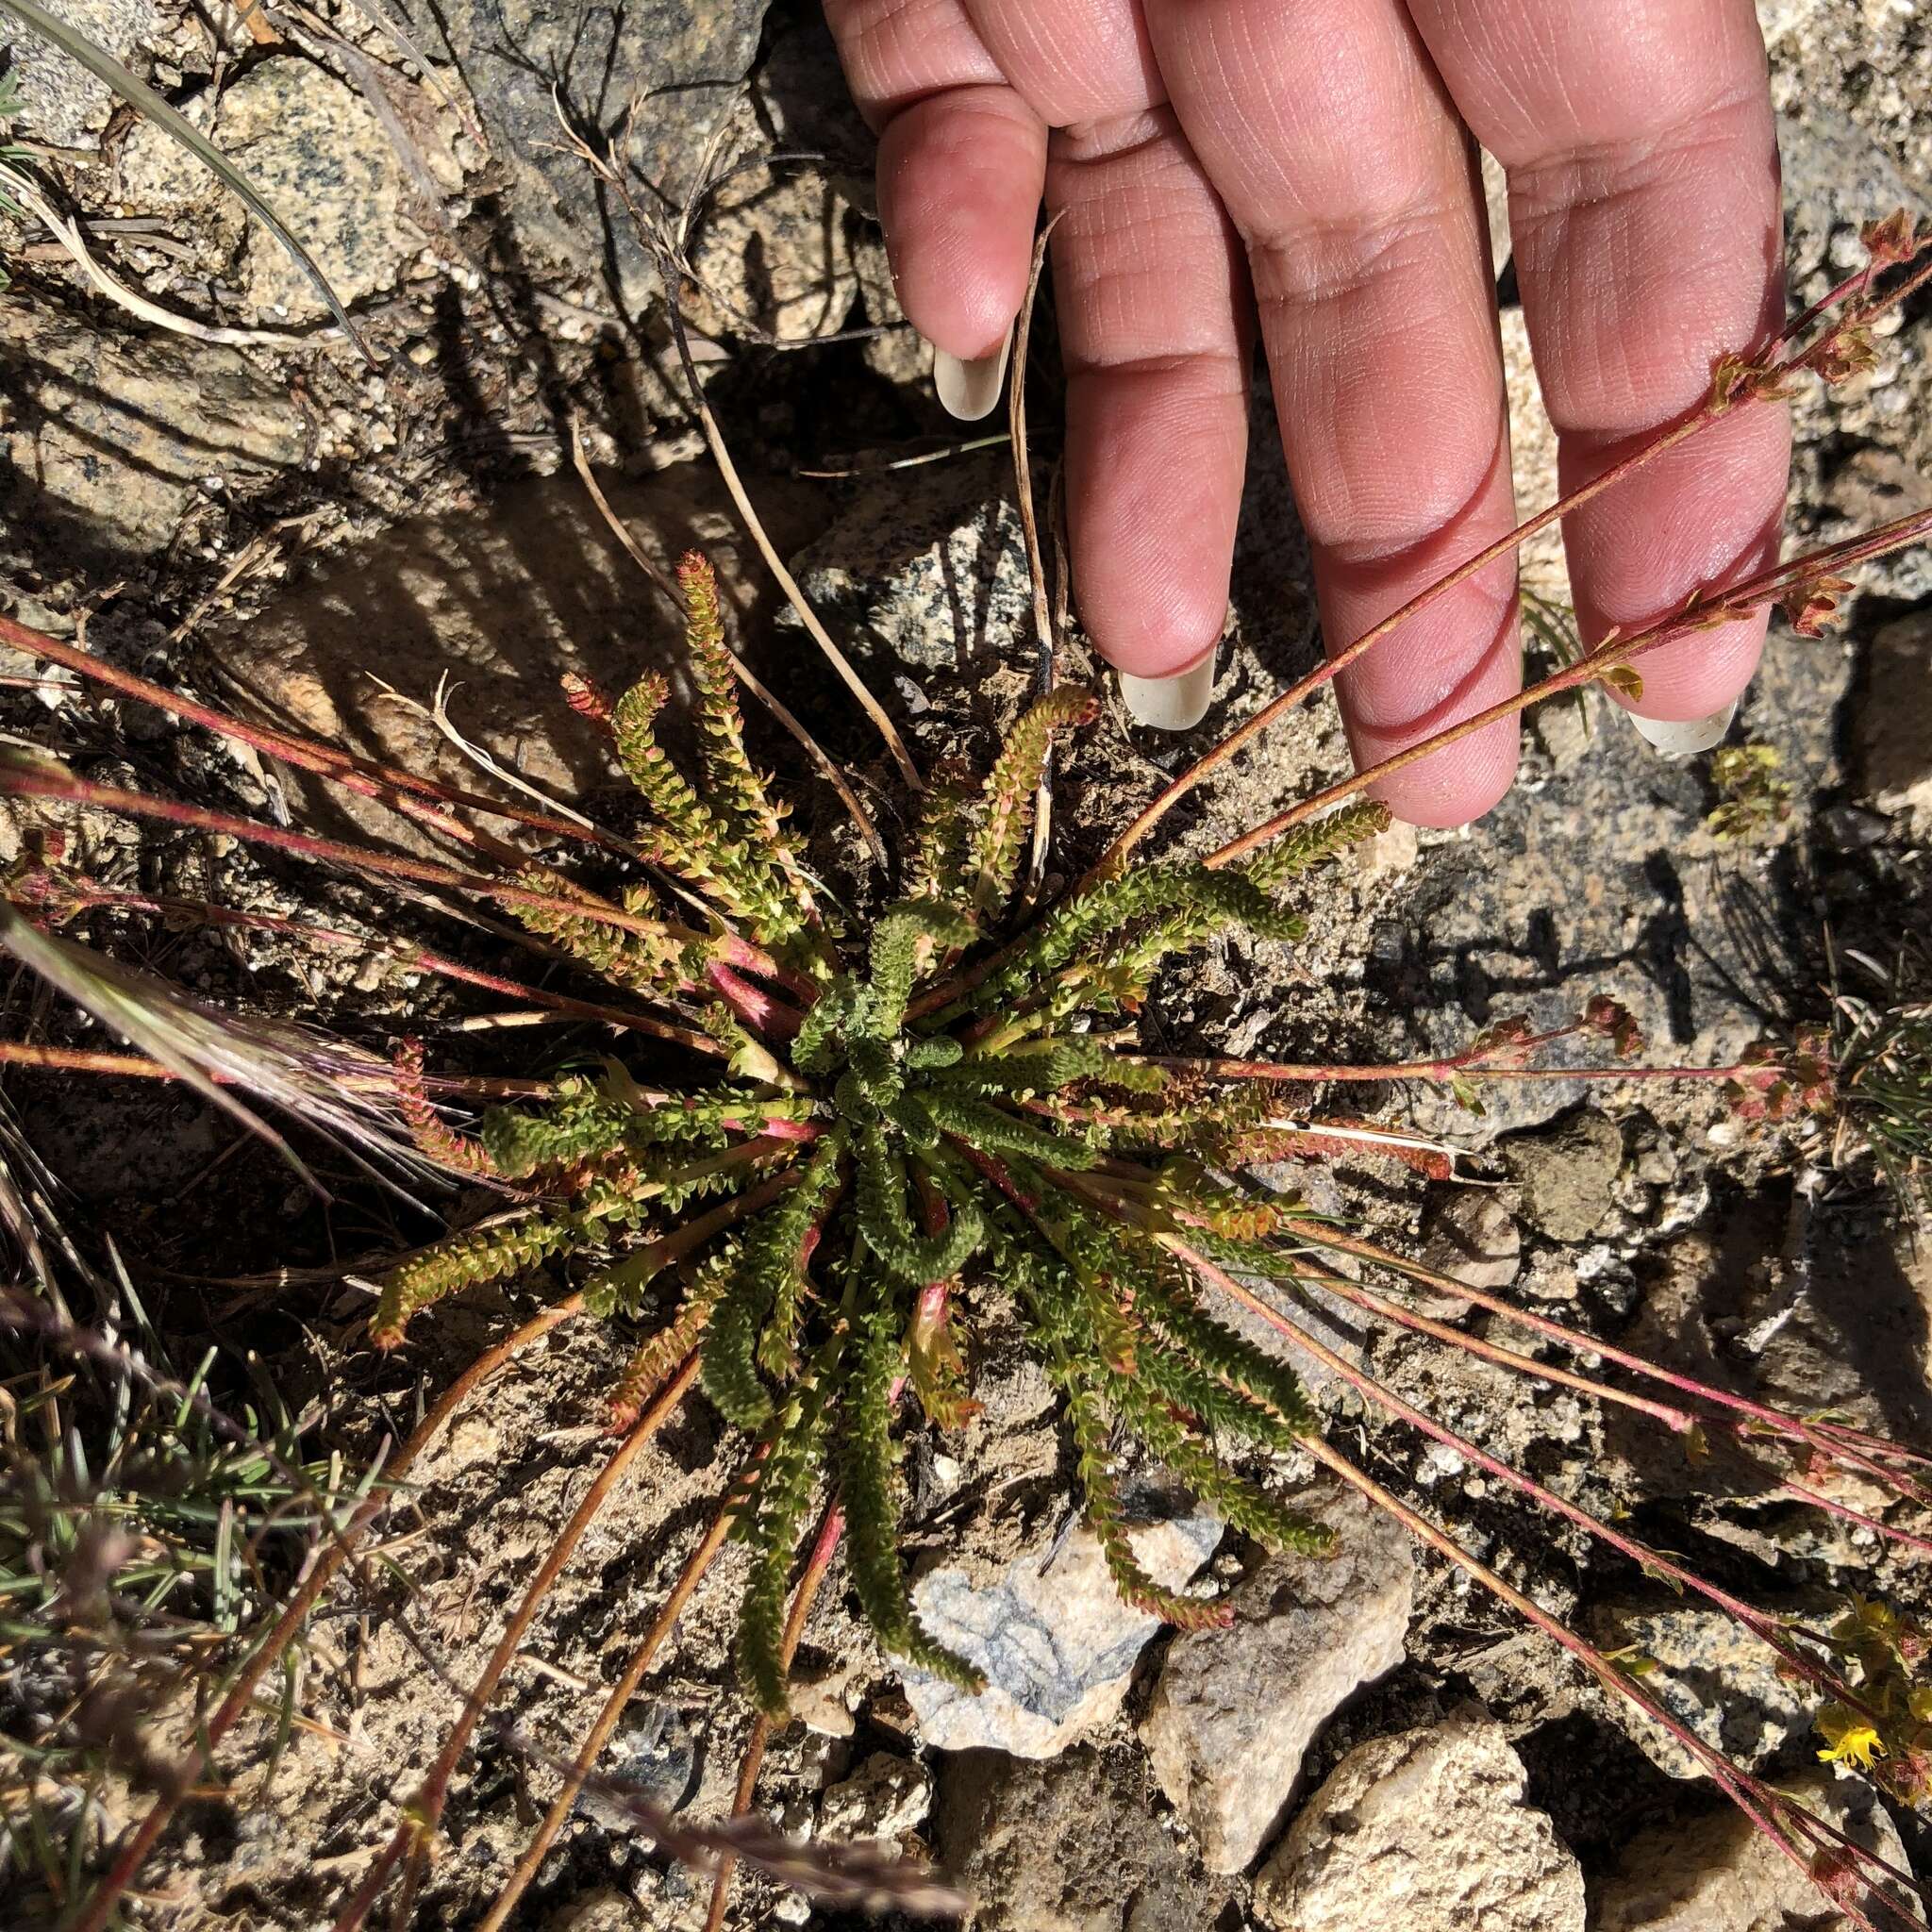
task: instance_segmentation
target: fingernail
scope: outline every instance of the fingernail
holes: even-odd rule
[[[1736,701],[1702,718],[1683,721],[1652,720],[1631,712],[1626,714],[1639,734],[1661,756],[1684,756],[1710,750],[1724,740],[1738,710]]]
[[[991,413],[1001,398],[1015,326],[1010,324],[998,351],[970,362],[934,347],[933,378],[940,401],[958,421],[977,422]]]
[[[1141,677],[1124,673],[1117,674],[1122,697],[1133,721],[1140,725],[1173,732],[1191,730],[1204,719],[1212,698],[1219,647],[1215,647],[1182,672],[1159,678]]]

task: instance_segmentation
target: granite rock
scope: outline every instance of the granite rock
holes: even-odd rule
[[[59,147],[92,147],[108,123],[117,97],[109,86],[45,42],[0,5],[0,45],[6,68],[19,76],[23,131],[40,141]],[[56,13],[140,76],[147,67],[140,50],[156,37],[161,22],[157,0],[61,0]]]
[[[247,71],[220,97],[219,145],[298,235],[343,303],[351,306],[392,286],[410,248],[398,217],[404,195],[403,164],[376,115],[358,91],[316,63],[277,57]],[[122,195],[131,213],[193,218],[202,232],[211,234],[225,279],[231,271],[246,308],[257,318],[311,321],[326,316],[326,307],[302,269],[203,163],[154,125],[141,120],[131,130],[120,152]]]
[[[1774,1759],[1793,1736],[1808,1732],[1812,1699],[1805,1688],[1780,1677],[1776,1657],[1716,1609],[1697,1604],[1630,1604],[1598,1606],[1591,1618],[1592,1632],[1606,1649],[1630,1649],[1657,1663],[1642,1678],[1644,1690],[1700,1739],[1749,1769],[1759,1769]],[[1697,1759],[1651,1718],[1619,1701],[1617,1717],[1650,1759],[1670,1776],[1690,1780],[1705,1774]]]
[[[623,8],[588,9],[558,0],[449,0],[436,15],[449,51],[472,92],[507,175],[507,209],[520,245],[558,265],[601,275],[611,250],[627,296],[641,303],[657,297],[656,273],[619,208],[606,211],[582,161],[560,147],[558,115],[600,142],[618,138],[634,99],[638,108],[628,152],[641,196],[680,207],[704,166],[712,135],[732,111],[757,54],[767,0],[641,0]]]
[[[1032,635],[1031,581],[1006,456],[996,451],[948,465],[863,481],[829,529],[790,562],[804,592],[857,662],[883,677],[898,667],[919,672],[957,672],[1016,649],[1016,641]]]

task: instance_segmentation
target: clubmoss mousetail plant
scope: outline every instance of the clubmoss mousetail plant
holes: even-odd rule
[[[1859,1624],[1793,1626],[1456,1432],[1330,1348],[1300,1315],[1297,1290],[1341,1297],[1371,1320],[1632,1413],[1697,1452],[1722,1438],[1780,1491],[1924,1555],[1928,1457],[1837,1419],[1792,1415],[1427,1269],[1257,1184],[1251,1171],[1285,1160],[1390,1154],[1447,1171],[1433,1142],[1315,1105],[1321,1089],[1368,1077],[1452,1087],[1549,1077],[1720,1083],[1739,1115],[1773,1124],[1836,1103],[1830,1053],[1805,1038],[1721,1067],[1644,1067],[1631,1018],[1607,999],[1541,1033],[1509,1020],[1441,1058],[1364,1068],[1143,1053],[1137,1019],[1168,963],[1234,930],[1291,947],[1322,874],[1387,820],[1366,791],[1377,778],[1534,701],[1604,680],[1630,692],[1648,651],[1774,603],[1815,629],[1858,563],[1932,535],[1931,510],[1708,591],[1666,622],[1605,641],[1515,699],[1306,800],[1200,860],[1137,857],[1166,810],[1289,703],[1307,697],[1435,594],[1499,554],[1489,550],[1301,681],[1173,783],[1063,898],[1038,914],[1012,911],[1047,758],[1094,716],[1089,693],[1056,689],[1019,718],[982,781],[926,787],[904,865],[862,920],[834,904],[751,758],[715,583],[702,557],[681,567],[697,774],[668,755],[659,732],[669,687],[653,675],[612,701],[579,679],[569,690],[644,802],[648,824],[629,839],[230,719],[3,619],[0,638],[404,811],[462,847],[463,865],[393,855],[92,782],[57,761],[8,755],[0,792],[204,829],[495,909],[597,990],[582,1000],[442,962],[448,976],[659,1041],[648,1075],[622,1064],[538,1083],[468,1125],[439,1103],[485,1097],[406,1041],[389,1070],[336,1077],[385,1101],[420,1161],[497,1191],[498,1212],[388,1267],[370,1339],[393,1350],[444,1300],[481,1284],[570,1279],[574,1285],[464,1378],[463,1398],[508,1356],[580,1314],[617,1322],[635,1339],[608,1395],[613,1453],[530,1585],[389,1842],[336,1918],[349,1932],[395,1884],[391,1920],[406,1923],[421,1892],[455,1769],[558,1574],[645,1442],[696,1391],[744,1433],[743,1462],[656,1623],[624,1670],[486,1924],[505,1924],[622,1714],[725,1541],[747,1547],[737,1667],[759,1715],[738,1799],[745,1807],[811,1602],[836,1569],[886,1654],[972,1690],[978,1674],[920,1624],[900,1539],[906,1434],[969,1421],[976,1311],[1008,1296],[1062,1402],[1088,1521],[1125,1599],[1185,1629],[1226,1623],[1224,1605],[1158,1584],[1135,1557],[1119,1476],[1126,1444],[1166,1465],[1241,1535],[1266,1547],[1321,1551],[1328,1538],[1268,1480],[1277,1458],[1313,1457],[1568,1650],[1603,1687],[1661,1725],[1857,1925],[1875,1927],[1881,1888],[1913,1881],[1705,1742],[1622,1663],[1578,1635],[1331,1442],[1295,1365],[1318,1362],[1387,1423],[1445,1446],[1541,1511],[1731,1618],[1818,1696],[1827,1749],[1915,1803],[1932,1780],[1932,1691],[1913,1628],[1881,1643]],[[1775,401],[1803,375],[1837,381],[1865,362],[1872,320],[1932,278],[1924,239],[1898,220],[1867,231],[1873,263],[1758,354],[1721,361],[1707,406],[1516,538],[1728,412]],[[58,925],[100,909],[148,912],[42,853],[8,877],[12,929]],[[97,1932],[173,1814],[164,1796],[121,1847],[76,1928]],[[1448,1291],[1491,1318],[1480,1334],[1421,1312],[1411,1291]],[[245,1066],[202,1067],[177,1027],[169,1049],[216,1083],[249,1079]],[[195,1748],[212,1754],[240,1713],[225,1705]],[[327,1551],[305,1585],[311,1602],[334,1573]],[[71,958],[63,986],[91,997]]]

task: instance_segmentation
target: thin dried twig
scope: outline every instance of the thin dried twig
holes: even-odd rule
[[[640,241],[653,253],[665,287],[667,314],[692,410],[737,509],[765,562],[805,628],[876,728],[908,786],[917,793],[924,789],[919,770],[895,725],[822,623],[770,540],[708,406],[692,357],[680,302],[684,233],[669,231],[661,219],[640,208],[626,171],[594,150],[559,117],[568,147],[617,193],[629,215]],[[687,203],[687,220],[693,203]]]
[[[300,348],[309,340],[299,332],[235,327],[207,323],[168,309],[119,279],[93,255],[77,220],[63,215],[28,174],[0,161],[0,196],[14,201],[33,214],[48,230],[98,292],[142,322],[207,344],[223,346]]]

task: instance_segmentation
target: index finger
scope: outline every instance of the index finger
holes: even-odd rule
[[[1465,120],[1508,174],[1514,258],[1533,350],[1558,443],[1562,488],[1575,489],[1705,400],[1716,357],[1763,341],[1783,317],[1779,174],[1766,59],[1752,0],[1409,0],[1411,12]],[[1757,406],[1726,418],[1569,516],[1564,536],[1584,638],[1640,628],[1679,608],[1691,592],[1736,578],[1775,558],[1789,465],[1789,425],[1783,409]],[[1693,751],[1717,741],[1757,660],[1766,626],[1763,617],[1701,634],[1645,657],[1639,713],[1685,724],[1666,748]]]

